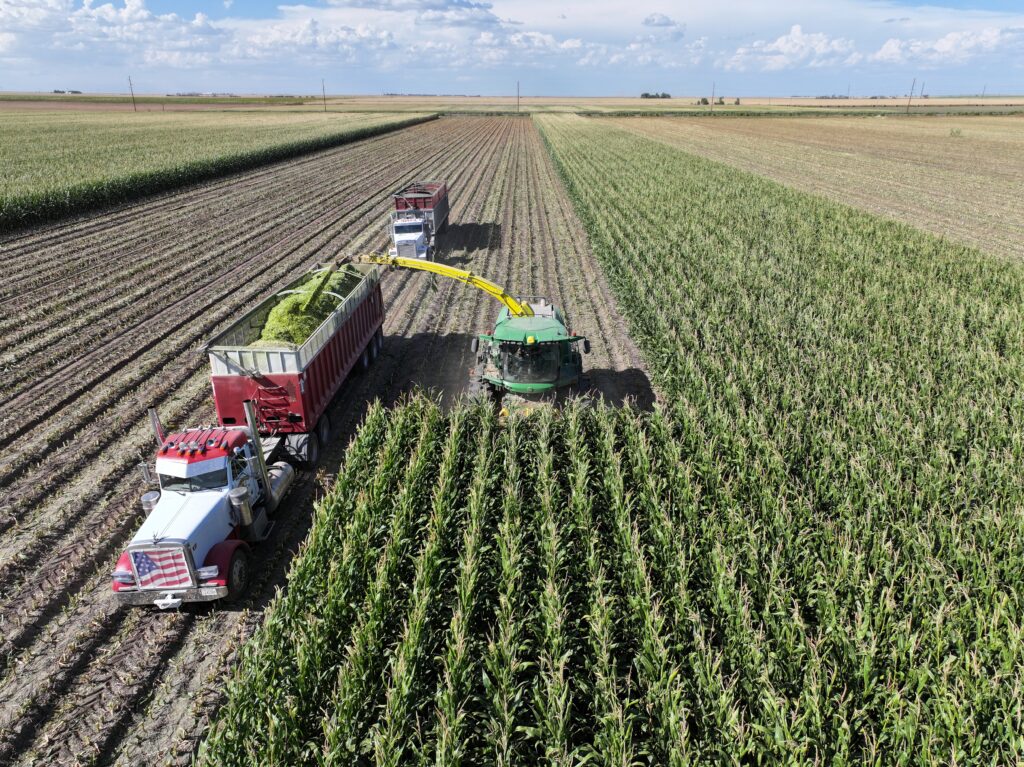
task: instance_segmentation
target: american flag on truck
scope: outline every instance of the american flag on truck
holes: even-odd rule
[[[173,549],[151,549],[143,551],[132,551],[131,555],[136,572],[140,589],[171,588],[186,588],[192,586],[192,581],[184,550],[177,548]]]

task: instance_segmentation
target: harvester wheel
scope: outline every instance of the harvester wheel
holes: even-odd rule
[[[329,417],[326,412],[324,413],[317,425],[316,431],[321,445],[325,445],[330,442],[331,432],[331,425]]]
[[[228,592],[225,598],[230,601],[235,601],[243,595],[248,586],[250,569],[249,564],[249,556],[244,546],[239,546],[234,552],[229,564],[227,582]]]

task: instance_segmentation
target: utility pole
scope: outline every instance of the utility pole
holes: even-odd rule
[[[850,96],[851,87],[850,83],[848,83],[847,96],[847,100],[849,100]]]
[[[129,83],[131,96],[133,107],[133,111],[137,112],[137,108],[134,95],[132,80],[130,76],[128,77]]]
[[[925,94],[924,95],[925,81],[922,81],[922,86],[920,90],[919,91],[919,98],[924,98]]]
[[[981,98],[984,98],[987,91],[987,84],[985,84],[982,91]]]
[[[516,111],[518,115],[520,108],[520,83],[521,82],[517,81],[517,94]]]
[[[914,90],[916,86],[916,76],[913,81],[912,86],[908,100],[907,105],[906,112],[909,116],[911,102],[913,95]]]
[[[713,112],[715,97],[716,84],[717,83],[713,82],[713,86],[711,99],[710,106],[710,112],[714,113]]]
[[[325,114],[327,111],[325,85],[324,79],[322,77],[322,88],[323,106],[323,110]]]

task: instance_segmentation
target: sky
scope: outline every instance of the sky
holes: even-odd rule
[[[322,77],[329,94],[417,93],[424,94],[514,95],[517,80],[525,96],[626,96],[662,90],[678,96],[707,95],[713,87],[724,96],[811,95],[899,95],[908,93],[915,77],[929,95],[1024,93],[1024,0],[959,0],[925,5],[904,0],[673,0],[562,0],[312,0],[290,3],[247,0],[0,0],[0,91],[81,90],[87,92],[126,92],[129,74],[138,93],[210,92],[300,94],[319,93]]]

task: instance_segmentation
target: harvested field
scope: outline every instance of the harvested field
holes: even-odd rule
[[[279,515],[273,539],[257,549],[258,580],[244,604],[166,614],[117,608],[109,591],[109,572],[139,519],[135,465],[152,444],[144,418],[146,404],[156,402],[167,424],[209,422],[213,417],[203,342],[242,310],[313,264],[338,253],[383,247],[387,193],[420,175],[444,177],[453,189],[453,214],[439,258],[502,282],[514,293],[543,293],[565,306],[577,332],[592,336],[594,352],[586,361],[594,388],[616,403],[631,395],[647,406],[653,399],[650,383],[534,126],[527,118],[448,118],[275,165],[60,226],[50,226],[0,240],[8,277],[0,293],[3,382],[0,386],[0,499],[0,627],[0,762],[18,764],[188,762],[241,643],[252,633],[309,527],[312,502],[330,482],[345,443],[374,397],[390,402],[415,385],[435,390],[451,403],[467,382],[470,334],[487,328],[499,306],[476,290],[399,271],[383,280],[388,317],[384,350],[369,373],[347,382],[330,416],[338,434],[316,476],[304,473]]]
[[[644,118],[609,120],[608,124],[793,186],[971,244],[992,253],[1013,258],[1024,257],[1024,117],[971,117],[886,118],[774,119],[742,118],[717,120]]]
[[[152,114],[56,111],[5,111],[0,114],[0,230],[74,213],[93,206],[126,201],[139,194],[169,189],[306,152],[381,133],[427,118],[428,114],[308,114],[262,112],[230,113]]]

